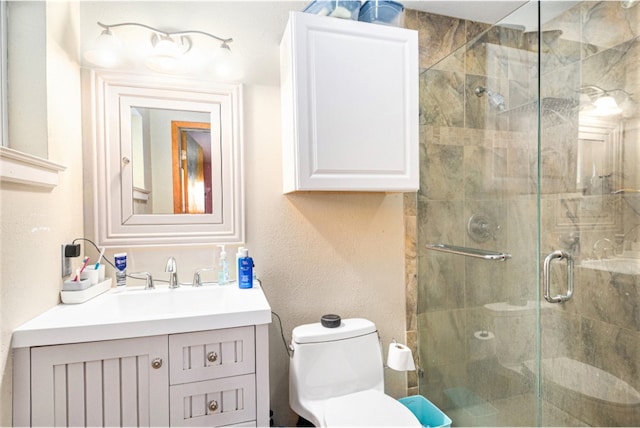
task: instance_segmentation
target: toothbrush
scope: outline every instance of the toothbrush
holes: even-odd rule
[[[103,247],[100,252],[98,260],[95,265],[94,269],[97,270],[98,270],[100,266],[100,262],[103,256],[105,251],[105,247]]]
[[[79,275],[83,272],[87,265],[89,261],[89,256],[85,257],[84,263],[82,267],[77,273],[76,278],[75,276],[74,281],[78,281],[79,279]]]

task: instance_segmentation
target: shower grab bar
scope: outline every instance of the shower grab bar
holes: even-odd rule
[[[426,248],[430,250],[454,254],[471,257],[480,258],[486,260],[493,260],[504,261],[512,257],[511,254],[481,249],[462,247],[444,244],[427,244]]]

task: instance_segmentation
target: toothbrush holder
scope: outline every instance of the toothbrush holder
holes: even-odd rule
[[[105,280],[105,265],[101,263],[96,271],[95,265],[87,266],[84,270],[80,275],[80,279],[88,279],[91,285],[95,285]]]

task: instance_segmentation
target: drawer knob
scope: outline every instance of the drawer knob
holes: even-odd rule
[[[217,361],[218,357],[217,353],[213,351],[207,354],[207,360],[212,363]]]
[[[161,358],[156,358],[152,360],[151,365],[153,369],[158,369],[162,367],[162,363],[163,363]]]
[[[218,408],[219,406],[217,401],[215,400],[213,400],[208,403],[208,408],[210,412],[214,412],[219,409]]]

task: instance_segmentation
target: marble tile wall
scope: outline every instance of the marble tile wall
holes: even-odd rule
[[[425,76],[424,71],[429,68],[461,71],[460,80],[464,77],[464,60],[463,51],[457,50],[471,39],[487,29],[489,25],[407,9],[405,13],[405,26],[419,31],[419,61],[421,76]],[[412,349],[414,356],[418,356],[418,318],[417,303],[418,291],[417,252],[416,248],[417,236],[417,194],[406,194],[404,199],[405,213],[406,246],[405,255],[406,299],[407,328],[406,339],[408,346]],[[465,88],[458,85],[449,96],[440,93],[440,104],[446,104],[450,101],[456,104],[458,111],[451,113],[452,108],[446,108],[446,116],[438,120],[449,121],[451,127],[464,125],[461,121],[465,108],[459,99]],[[432,103],[431,99],[421,97],[425,93],[420,90],[421,120],[421,124],[426,124],[427,115],[437,117],[440,110],[438,103]],[[411,371],[408,375],[408,395],[414,395],[419,393],[417,373]],[[455,86],[448,84],[443,85],[436,81],[440,79],[456,81],[456,74],[446,73],[440,76],[428,76],[434,80],[433,85],[449,88]],[[426,136],[423,132],[433,132],[434,128],[421,126],[421,141],[425,141]],[[422,173],[421,186],[425,186],[427,182]],[[427,145],[421,144],[421,150],[425,149]],[[421,154],[421,159],[428,158]],[[458,54],[450,55],[453,51]]]
[[[425,371],[423,379],[410,374],[408,395],[420,392],[442,408],[457,413],[453,398],[461,385],[490,404],[503,423],[519,425],[535,424],[535,395],[530,382],[498,364],[496,358],[478,358],[471,338],[476,330],[491,329],[494,322],[482,305],[502,301],[518,306],[537,298],[538,258],[556,249],[569,247],[579,262],[600,238],[612,240],[640,222],[640,214],[620,197],[585,196],[576,184],[580,86],[593,85],[640,93],[639,59],[640,7],[622,9],[619,2],[583,2],[544,25],[540,42],[537,35],[414,11],[407,11],[406,26],[419,30],[421,71],[420,80],[421,127],[420,132],[421,186],[417,194],[405,195],[405,221],[407,233],[407,340]],[[545,308],[542,320],[542,355],[568,357],[607,371],[640,391],[640,280],[636,277],[579,268],[576,273],[576,295],[570,303]],[[640,186],[637,143],[639,123],[637,111],[625,120],[625,141],[637,141],[624,151],[635,158],[623,161],[611,178],[614,188]],[[423,244],[437,242],[496,250],[508,248],[514,257],[503,265],[427,252]],[[547,403],[543,408],[546,424],[556,421],[559,425],[640,422],[640,408],[617,418],[586,420]],[[479,244],[466,235],[466,222],[477,211],[499,220],[494,239]],[[541,248],[537,254],[537,79],[541,79],[542,118],[541,127]],[[478,98],[474,91],[480,85],[502,95],[508,110],[502,113],[490,104],[486,94]],[[601,215],[594,219],[581,214],[577,229],[572,214],[595,207]],[[527,325],[525,341],[536,341],[536,325]],[[561,283],[563,272],[554,272],[554,282]],[[520,414],[522,419],[504,419],[504,415]],[[537,66],[538,44],[542,59],[539,73]],[[622,92],[614,94],[619,104],[625,100]],[[523,358],[536,358],[531,347]]]

